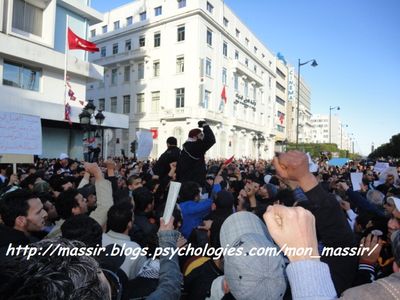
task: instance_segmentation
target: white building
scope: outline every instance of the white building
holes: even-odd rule
[[[64,97],[65,93],[64,76],[65,41],[66,21],[68,15],[71,29],[82,38],[87,38],[88,26],[102,21],[102,15],[90,7],[87,0],[32,0],[28,1],[20,0],[0,0],[0,75],[2,79],[0,85],[0,111],[21,113],[40,116],[42,124],[43,157],[56,157],[62,152],[67,152],[72,157],[82,158],[82,129],[80,125],[78,116],[82,109],[82,105],[77,101],[71,104],[72,108],[71,115],[73,123],[71,127],[64,119]],[[103,79],[103,67],[88,62],[86,53],[81,50],[69,51],[68,73],[72,89],[79,100],[86,100],[86,86],[87,80]],[[127,127],[128,123],[126,116],[113,114],[106,114],[104,126],[118,128]]]
[[[339,149],[351,151],[351,140],[350,135],[346,132],[347,125],[342,123],[338,116],[335,114],[331,114],[331,143],[337,145]],[[317,114],[312,116],[311,121],[313,126],[312,131],[312,143],[329,143],[329,115],[323,115]]]
[[[274,149],[279,152],[284,151],[284,146],[288,141],[288,123],[289,123],[287,111],[288,109],[287,104],[288,106],[288,68],[285,62],[281,60],[277,59],[276,62],[276,96],[274,106],[275,104],[275,114],[274,119],[276,126],[274,131],[276,144]]]
[[[310,143],[312,139],[311,137],[312,125],[310,121],[312,116],[311,109],[311,93],[310,89],[306,84],[302,77],[300,79],[300,90],[298,90],[298,77],[295,71],[294,67],[289,67],[288,92],[288,103],[287,107],[288,121],[287,135],[290,142],[295,143],[297,139],[299,143]],[[298,92],[300,92],[300,97],[298,100]],[[298,120],[297,122],[297,116],[299,116]]]
[[[185,142],[189,130],[197,127],[198,120],[205,119],[210,124],[216,136],[217,142],[207,154],[211,157],[228,157],[234,154],[238,157],[255,157],[272,158],[274,151],[274,130],[276,123],[274,107],[275,99],[276,58],[221,0],[173,1],[142,1],[133,2],[115,9],[105,14],[103,22],[90,27],[91,39],[101,48],[101,52],[89,55],[90,61],[105,67],[104,82],[92,82],[88,84],[88,97],[94,99],[98,106],[108,111],[129,114],[130,130],[117,130],[113,140],[116,146],[112,151],[118,155],[121,149],[128,151],[130,142],[134,140],[138,129],[152,129],[155,133],[154,146],[152,154],[153,159],[166,149],[165,141],[170,136],[176,136],[180,147]],[[226,105],[222,99],[222,93],[225,86]]]

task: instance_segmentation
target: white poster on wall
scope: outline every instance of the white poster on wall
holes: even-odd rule
[[[42,136],[41,121],[39,116],[35,116],[16,113],[8,112],[0,112],[0,154],[9,154],[42,155]]]

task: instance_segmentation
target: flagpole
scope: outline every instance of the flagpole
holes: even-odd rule
[[[67,74],[68,56],[68,35],[69,21],[69,17],[70,16],[66,15],[66,21],[65,40],[65,50],[64,69],[64,106],[66,105],[67,101]]]

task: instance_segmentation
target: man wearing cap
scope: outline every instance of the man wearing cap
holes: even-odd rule
[[[276,255],[257,255],[257,250],[269,249],[278,251],[277,247],[274,243],[264,223],[255,214],[248,212],[236,212],[226,219],[221,228],[220,237],[221,247],[227,247],[231,253],[237,254],[224,256],[224,272],[225,280],[230,292],[237,300],[252,299],[283,299],[286,290],[285,267],[284,259],[282,254]]]
[[[177,180],[181,182],[194,181],[200,184],[200,186],[205,186],[206,168],[204,154],[216,143],[215,137],[209,125],[204,121],[198,121],[198,128],[193,129],[189,132],[188,139],[183,145],[180,157],[177,166]]]
[[[176,138],[171,136],[167,139],[166,144],[167,142],[167,149],[160,157],[153,168],[154,175],[156,175],[161,179],[168,175],[168,174],[170,170],[170,164],[173,162],[177,162],[179,158],[181,150],[177,147],[177,140]]]

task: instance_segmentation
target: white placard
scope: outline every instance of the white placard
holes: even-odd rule
[[[177,199],[180,190],[181,184],[180,182],[175,182],[171,181],[170,184],[168,195],[164,212],[163,216],[163,220],[167,223],[168,223],[172,215]]]
[[[385,182],[386,180],[387,175],[393,175],[394,177],[395,182],[397,181],[399,177],[397,172],[397,168],[395,167],[387,167],[386,169],[381,172],[379,176],[379,180],[382,182]]]
[[[150,130],[144,130],[142,129],[136,133],[137,135],[138,146],[136,154],[137,159],[140,160],[147,160],[149,157],[153,147],[153,139],[152,134]]]
[[[14,154],[37,155],[42,155],[42,134],[40,117],[36,116],[22,114],[9,112],[0,112],[0,154]]]
[[[360,185],[362,182],[363,173],[359,172],[357,173],[350,173],[352,185],[353,187],[353,191],[357,191],[361,189]]]
[[[383,171],[389,167],[389,163],[377,162],[374,167],[374,172],[379,173],[383,172]]]

